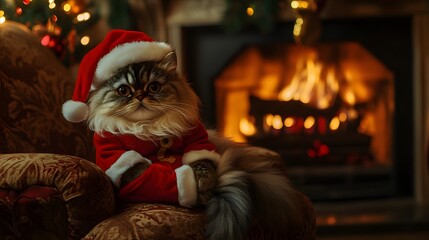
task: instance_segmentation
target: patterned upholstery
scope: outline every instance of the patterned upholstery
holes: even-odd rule
[[[34,36],[23,26],[16,23],[9,22],[5,24],[0,24],[0,137],[0,153],[33,152],[42,152],[68,154],[89,159],[92,153],[92,147],[91,134],[84,125],[80,125],[69,123],[62,117],[61,106],[65,99],[69,99],[73,91],[74,83],[69,71],[61,63],[50,50],[42,46]]]
[[[102,240],[131,239],[204,239],[205,220],[204,218],[203,209],[189,209],[171,205],[153,204],[132,204],[124,207],[119,214],[112,218],[107,219],[95,227],[83,240],[87,240],[104,239]]]
[[[0,154],[0,208],[2,212],[10,214],[0,214],[0,229],[0,239],[7,237],[21,237],[25,240],[25,236],[38,235],[44,236],[51,235],[56,236],[56,239],[65,239],[67,235],[71,238],[79,239],[98,223],[113,214],[115,206],[113,188],[103,171],[93,163],[77,157],[66,155],[33,153]]]
[[[75,84],[70,74],[50,50],[42,46],[29,30],[19,23],[8,22],[0,25],[0,197],[0,239],[80,239],[102,220],[112,215],[115,207],[113,188],[103,172],[88,160],[94,159],[91,134],[84,125],[71,124],[62,118],[61,109],[62,103],[71,96]]]
[[[157,204],[135,204],[125,205],[115,202],[114,191],[110,182],[102,171],[93,162],[92,135],[84,125],[70,123],[64,120],[61,113],[62,103],[71,96],[74,84],[67,69],[59,62],[50,50],[42,47],[30,32],[23,26],[16,23],[8,22],[0,25],[0,219],[0,239],[83,239],[88,240],[103,239],[204,239],[205,221],[204,209],[188,209],[177,206]],[[290,230],[287,236],[276,236],[256,225],[252,229],[248,239],[289,239],[298,240],[313,239],[315,230],[315,217],[311,202],[302,195],[302,213],[304,225]]]

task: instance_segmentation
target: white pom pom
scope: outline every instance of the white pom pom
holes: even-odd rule
[[[86,103],[70,100],[68,100],[63,104],[62,111],[64,118],[69,121],[72,122],[76,123],[84,121],[87,119],[89,110],[87,105]]]

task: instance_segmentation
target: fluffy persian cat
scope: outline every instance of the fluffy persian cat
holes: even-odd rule
[[[292,227],[297,226],[302,219],[297,211],[299,204],[297,194],[276,164],[281,161],[277,155],[264,149],[236,144],[220,137],[212,132],[207,133],[199,119],[199,100],[187,82],[176,70],[176,54],[172,52],[159,61],[148,61],[131,64],[121,68],[96,91],[91,92],[88,103],[89,107],[88,125],[95,133],[94,139],[97,152],[97,164],[104,169],[119,191],[120,198],[127,201],[141,201],[175,203],[188,207],[201,206],[206,207],[208,219],[207,235],[208,239],[245,239],[249,229],[253,224],[258,224],[274,231],[284,231],[286,225]],[[120,148],[133,149],[124,153]],[[182,176],[174,179],[173,174]],[[125,157],[132,160],[121,161]],[[193,174],[187,174],[191,168]],[[191,191],[196,188],[196,192]]]

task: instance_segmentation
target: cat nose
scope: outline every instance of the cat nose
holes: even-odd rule
[[[143,94],[136,95],[136,98],[140,101],[141,101],[145,98],[146,94],[145,93],[141,93]]]

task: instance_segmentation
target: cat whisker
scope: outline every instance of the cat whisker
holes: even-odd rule
[[[193,114],[193,111],[190,110],[182,107],[176,106],[164,105],[160,105],[161,108],[159,110],[163,111],[164,113],[169,112],[175,112],[181,115],[186,119],[189,115]]]

